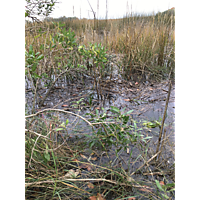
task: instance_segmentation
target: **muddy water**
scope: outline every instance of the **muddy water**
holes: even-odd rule
[[[86,113],[91,112],[102,107],[106,110],[109,110],[110,106],[114,106],[122,109],[126,106],[126,111],[133,110],[132,115],[133,119],[137,121],[151,121],[158,120],[163,117],[165,106],[168,88],[167,81],[157,84],[153,83],[153,84],[146,85],[142,84],[134,85],[134,83],[127,82],[123,82],[123,80],[118,77],[118,80],[114,80],[102,87],[104,96],[102,101],[97,98],[96,91],[93,90],[92,80],[88,78],[84,81],[84,85],[82,81],[76,81],[69,83],[67,83],[65,78],[57,82],[54,87],[45,101],[44,106],[40,109],[49,108],[53,108],[62,109],[74,112],[84,116]],[[167,117],[165,121],[166,129],[170,131],[174,131],[175,105],[175,88],[173,85],[168,106]],[[31,111],[32,102],[33,96],[32,92],[30,88],[31,84],[27,78],[26,83],[26,93],[27,111]],[[44,87],[44,83],[39,85],[37,99],[36,99],[38,103],[42,97],[44,97],[47,91],[47,87]],[[80,98],[84,98],[83,103],[85,103],[82,110],[78,112],[73,106]],[[72,116],[60,115],[60,119],[64,121],[66,120],[66,116],[72,123],[75,117]],[[159,132],[159,127],[152,129],[156,136]],[[93,106],[90,108],[89,101],[89,97],[92,97]],[[78,124],[84,128],[85,122],[81,122]],[[170,136],[170,140],[174,141],[174,136]],[[79,134],[84,134],[84,131],[79,131],[78,135]],[[36,102],[36,109],[40,108],[39,107]],[[74,131],[69,131],[69,134],[72,133]],[[134,99],[134,102],[129,100]]]

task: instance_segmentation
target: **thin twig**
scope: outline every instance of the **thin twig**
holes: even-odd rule
[[[76,116],[80,118],[86,122],[92,127],[93,127],[93,124],[91,123],[87,120],[81,116],[77,114],[67,111],[66,111],[59,109],[45,109],[43,110],[31,115],[25,116],[25,118],[28,118],[33,117],[39,115],[39,114],[44,112],[49,111],[61,112],[69,114]]]
[[[169,99],[171,91],[171,88],[172,84],[170,78],[172,70],[172,66],[171,68],[168,76],[168,83],[169,85],[167,98],[164,112],[162,122],[159,136],[158,143],[156,151],[157,153],[159,150],[160,144],[162,136],[163,129],[164,125],[165,118],[168,106]]]
[[[35,101],[37,101],[37,97],[36,99],[37,95],[37,89],[39,81],[39,79],[37,79],[36,83],[36,87],[33,89],[35,89],[34,93],[35,93],[33,101],[32,114],[35,110]]]
[[[25,129],[25,132],[29,132],[34,134],[40,137],[42,137],[46,139],[50,139],[48,137],[40,134],[31,130],[27,129]]]
[[[160,151],[158,152],[146,162],[141,166],[136,170],[138,171],[151,161],[162,151]],[[133,176],[131,175],[135,174],[136,171],[134,172],[129,176]]]
[[[34,149],[37,142],[40,137],[39,135],[35,141],[34,145],[32,149],[31,156],[29,161],[28,168],[30,167],[32,158],[33,156]]]
[[[144,186],[138,185],[129,184],[127,183],[128,184],[124,183],[120,183],[116,181],[110,180],[104,178],[94,179],[67,179],[63,176],[64,177],[61,177],[57,180],[50,180],[37,182],[25,183],[25,187],[32,186],[30,185],[35,185],[47,183],[53,183],[65,181],[78,182],[86,182],[91,181],[96,182],[103,181],[114,184],[119,185],[128,186],[132,186],[137,188],[141,188]],[[146,186],[144,187],[147,188],[152,189]]]
[[[166,129],[164,129],[164,133],[162,142],[160,151],[162,152],[162,151],[164,144],[166,132]],[[161,154],[159,154],[158,159],[159,160]]]
[[[43,98],[39,104],[42,105],[43,105],[43,104],[51,90],[56,82],[60,76],[69,71],[69,69],[66,69],[65,71],[59,74],[51,85],[46,94],[44,98]]]

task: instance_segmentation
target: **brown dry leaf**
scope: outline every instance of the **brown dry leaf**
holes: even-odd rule
[[[141,191],[148,192],[148,190],[144,188],[140,188],[139,190]]]
[[[151,191],[145,188],[141,188],[138,190],[146,192],[151,192]]]
[[[133,178],[128,176],[127,179],[128,182],[133,182],[135,180]]]
[[[89,171],[93,170],[92,169],[91,165],[87,164],[82,164],[81,163],[80,168],[85,169],[85,168]]]
[[[88,171],[91,171],[92,169],[91,165],[88,165],[87,168]]]
[[[89,197],[90,200],[96,200],[98,199],[94,196]]]
[[[129,197],[131,198],[128,198],[128,200],[135,200],[137,198],[133,197]]]
[[[134,92],[134,90],[132,89],[128,89],[128,91]]]
[[[127,149],[127,154],[131,153],[130,152],[130,149],[128,147]]]
[[[82,154],[80,154],[81,157],[85,159],[87,159],[87,157]]]
[[[159,185],[165,185],[163,181],[158,182],[161,184]]]
[[[77,96],[77,94],[73,94],[72,96]]]
[[[75,158],[76,159],[71,160],[74,161],[78,162],[79,160]]]
[[[76,171],[72,169],[70,169],[66,175],[65,173],[65,178],[74,178],[78,176],[79,172],[79,171],[76,170]]]
[[[62,105],[62,107],[67,107],[69,105]]]
[[[153,90],[151,87],[149,90]]]
[[[87,187],[88,185],[88,188],[93,189],[94,187],[95,186],[91,183],[88,183]]]
[[[38,188],[34,188],[33,191],[38,192],[40,192],[40,189]]]
[[[139,89],[136,90],[139,91]]]
[[[97,200],[107,200],[105,199],[104,199],[102,195],[98,193],[97,194]]]
[[[83,169],[87,168],[87,165],[86,164],[82,164],[79,166],[82,170]]]
[[[130,99],[122,99],[125,101],[130,101]]]
[[[100,110],[100,107],[96,107],[97,110]]]
[[[93,160],[93,161],[97,160],[97,157],[92,157],[91,160]]]
[[[143,111],[145,108],[143,108],[139,111]]]

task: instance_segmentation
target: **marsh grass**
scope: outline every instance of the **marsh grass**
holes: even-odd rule
[[[146,71],[153,77],[164,78],[172,65],[173,69],[175,65],[175,59],[174,55],[175,47],[175,31],[174,27],[175,21],[174,14],[165,13],[167,14],[160,14],[149,16],[138,16],[140,15],[133,16],[129,15],[120,19],[113,19],[105,20],[107,19],[95,20],[79,19],[69,19],[65,18],[51,19],[45,21],[41,24],[35,23],[27,24],[26,27],[27,33],[26,40],[27,48],[30,44],[34,44],[34,49],[48,56],[50,60],[49,62],[53,62],[51,57],[55,56],[63,59],[63,48],[58,45],[56,50],[51,53],[51,47],[48,51],[44,46],[51,44],[52,37],[61,29],[64,28],[67,30],[72,29],[75,33],[78,45],[84,45],[87,47],[94,37],[94,43],[101,44],[107,47],[109,55],[113,53],[123,55],[122,63],[123,67],[124,77],[131,80],[135,73],[145,74]],[[54,68],[58,67],[58,63],[54,63]],[[43,68],[47,67],[46,63]],[[80,64],[82,64],[80,59]]]
[[[26,116],[25,155],[26,187],[26,195],[27,199],[61,199],[69,198],[74,199],[87,199],[93,195],[101,194],[107,199],[114,197],[123,199],[130,197],[139,197],[142,199],[162,199],[163,195],[168,195],[167,191],[161,190],[157,191],[159,185],[155,181],[155,174],[165,177],[165,181],[168,185],[168,179],[173,180],[174,172],[174,168],[168,164],[168,158],[161,153],[159,159],[153,164],[157,171],[151,172],[150,160],[156,155],[152,149],[142,141],[138,142],[135,146],[141,154],[131,163],[127,163],[129,170],[131,164],[135,164],[139,158],[143,161],[136,171],[126,171],[121,167],[120,163],[115,164],[115,160],[121,160],[123,163],[122,151],[117,152],[113,152],[116,157],[114,161],[112,156],[108,154],[109,148],[101,142],[103,132],[95,136],[97,144],[98,143],[105,148],[99,149],[95,148],[96,144],[91,149],[88,143],[92,143],[94,138],[81,138],[77,137],[75,140],[68,135],[68,130],[62,127],[63,122],[58,115],[47,115],[41,111],[39,115]],[[35,72],[37,76],[30,74],[35,81],[35,95],[36,97],[37,80],[44,78],[51,88],[57,79],[65,76],[67,80],[77,78],[81,78],[81,74],[86,72],[96,80],[95,84],[100,84],[103,77],[102,66],[97,68],[92,59],[84,59],[84,56],[78,51],[78,47],[84,45],[89,53],[90,45],[101,44],[100,47],[107,47],[107,61],[112,54],[118,55],[119,63],[115,63],[120,68],[120,72],[125,79],[133,80],[135,75],[146,76],[147,74],[152,78],[159,80],[166,78],[171,68],[174,69],[175,64],[174,55],[175,42],[174,15],[162,14],[150,16],[126,16],[121,19],[101,20],[92,20],[72,18],[70,19],[63,18],[58,20],[52,19],[45,20],[43,23],[26,23],[26,51],[28,52],[31,44],[35,53],[39,52],[45,57],[39,61]],[[130,174],[137,176],[138,172],[141,175],[149,176],[153,179],[145,180],[134,180]],[[70,41],[74,43],[64,48],[65,42],[62,35],[71,35]],[[168,145],[169,141],[167,137],[162,142],[163,148],[169,147],[174,154],[174,145]],[[95,162],[96,157],[101,160],[104,154],[108,157],[109,162],[105,163],[101,163]],[[77,122],[72,129],[79,131]],[[99,124],[100,128],[106,131],[104,124]],[[104,134],[104,139],[108,139],[105,131]],[[88,125],[91,131],[91,125],[88,121]],[[174,196],[173,190],[169,195]],[[86,153],[89,148],[91,153]],[[122,146],[127,149],[126,145]],[[160,178],[157,176],[156,181]],[[35,113],[34,109],[31,113]]]

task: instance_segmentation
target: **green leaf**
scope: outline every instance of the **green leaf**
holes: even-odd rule
[[[60,127],[64,127],[65,129],[65,123],[63,122],[60,126]]]
[[[122,110],[122,113],[126,108],[125,106]]]
[[[96,115],[100,114],[99,113],[98,109],[96,109]]]
[[[34,72],[35,71],[37,67],[37,63],[34,63],[32,66],[32,71]]]
[[[35,54],[36,56],[40,54],[40,52],[38,52]]]
[[[169,191],[169,192],[174,191],[175,191],[175,188],[174,188],[170,190]]]
[[[40,50],[44,50],[44,44],[41,44],[40,46]]]
[[[117,107],[111,106],[111,112],[116,113],[118,113],[119,115],[120,111]]]
[[[36,58],[38,59],[36,60],[40,60],[44,58],[43,54],[42,54]]]
[[[45,158],[48,162],[50,160],[50,156],[48,152],[45,152],[44,155]]]
[[[37,35],[33,37],[36,39],[41,36],[40,35],[40,34]]]
[[[64,130],[62,129],[64,128],[60,128],[56,129],[56,131]]]
[[[28,56],[28,53],[25,49],[25,56]]]
[[[115,149],[116,155],[122,148],[121,146],[119,149]]]
[[[59,27],[62,27],[66,25],[64,24],[59,23]]]
[[[165,199],[169,199],[169,198],[166,194],[162,194],[162,195]]]
[[[69,120],[67,119],[65,124],[67,125],[69,122]]]
[[[160,184],[158,180],[155,180],[156,184],[159,189],[160,190],[164,192],[164,191]]]
[[[129,120],[129,116],[123,116],[123,122],[125,125],[128,121]]]
[[[90,138],[93,136],[86,134],[83,135]]]
[[[131,110],[129,111],[123,114],[126,115],[132,113],[134,110]]]
[[[151,139],[153,137],[149,136],[144,138],[142,139],[144,140]]]
[[[33,53],[33,47],[34,46],[30,45],[29,50],[29,55],[32,55]]]
[[[25,17],[27,17],[28,16],[28,12],[25,12]]]
[[[175,185],[175,183],[170,183],[165,185],[167,187],[174,187]]]

